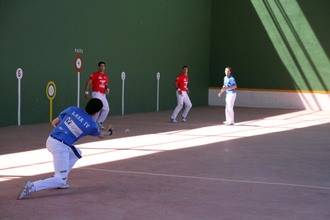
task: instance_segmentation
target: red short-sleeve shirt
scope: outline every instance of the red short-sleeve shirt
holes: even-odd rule
[[[98,71],[93,73],[92,73],[89,78],[91,81],[92,79],[92,91],[94,92],[98,92],[105,93],[108,87],[108,83],[109,81],[108,77],[106,73],[103,73]]]
[[[181,73],[177,76],[176,81],[176,86],[178,91],[187,91],[188,89],[188,76],[185,76],[184,73]]]

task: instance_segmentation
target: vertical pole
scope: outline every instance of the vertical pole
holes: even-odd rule
[[[19,127],[21,124],[21,80],[23,76],[23,72],[22,68],[18,68],[16,71],[16,77],[18,80],[18,95],[17,93],[18,97],[17,110],[17,123]]]
[[[22,125],[21,124],[21,81],[22,80],[18,79],[18,116],[17,114],[18,118],[18,126]]]
[[[157,80],[157,113],[159,110],[159,80]]]
[[[77,75],[77,107],[81,106],[80,105],[80,73],[78,70]]]
[[[125,90],[125,80],[126,76],[125,72],[122,72],[121,76],[122,82],[122,117],[124,114],[124,104]]]
[[[159,109],[159,86],[160,74],[158,71],[156,75],[157,83],[157,101],[156,110],[158,113]]]
[[[124,96],[125,88],[124,90],[125,84],[125,80],[122,80],[122,117],[124,114],[124,97],[125,95]]]
[[[53,108],[53,104],[52,99],[50,99],[49,104],[50,104],[49,109],[50,107],[50,111],[49,118],[50,122],[52,122]]]

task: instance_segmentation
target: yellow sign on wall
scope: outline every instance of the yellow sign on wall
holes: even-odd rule
[[[52,121],[53,109],[53,101],[56,95],[56,86],[54,82],[53,81],[49,81],[47,84],[46,89],[46,93],[47,97],[49,100],[49,118],[50,122]]]

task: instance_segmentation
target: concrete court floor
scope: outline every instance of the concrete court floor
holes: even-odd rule
[[[88,153],[80,162],[87,161],[93,154],[91,146],[101,143],[103,153],[110,161],[82,166],[73,170],[70,175],[70,188],[65,190],[48,190],[35,193],[28,199],[19,201],[15,199],[25,181],[45,178],[51,175],[50,171],[36,175],[31,175],[27,172],[13,178],[3,172],[9,167],[1,161],[1,157],[13,155],[11,166],[15,167],[19,159],[14,153],[40,149],[47,152],[43,147],[50,128],[47,124],[26,125],[19,127],[13,126],[0,128],[0,178],[0,219],[114,219],[118,220],[141,219],[167,219],[174,220],[178,219],[251,220],[295,219],[300,220],[330,220],[330,116],[329,112],[315,112],[291,110],[236,108],[236,126],[220,125],[224,118],[224,107],[193,107],[188,123],[172,124],[168,122],[170,111],[164,111],[157,113],[133,114],[122,117],[118,116],[110,117],[110,121],[114,128],[114,135],[106,142],[97,142],[81,146],[81,150]],[[112,156],[128,154],[127,159],[110,160]],[[80,143],[95,141],[95,137],[84,138]],[[40,158],[32,157],[30,164],[36,163]]]

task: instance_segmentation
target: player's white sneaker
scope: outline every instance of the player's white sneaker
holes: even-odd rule
[[[59,189],[66,189],[70,188],[70,185],[67,183],[66,183],[61,186],[56,188]]]
[[[172,123],[176,123],[179,122],[175,119],[171,118],[170,121]]]
[[[23,188],[23,189],[19,195],[18,195],[17,199],[20,200],[28,197],[33,193],[31,192],[35,192],[35,188],[33,183],[30,181],[28,181]]]
[[[224,121],[224,123],[223,121],[224,125],[229,126],[235,125],[234,124],[232,121],[231,123]]]
[[[182,122],[186,122],[188,120],[186,118],[182,118]]]

